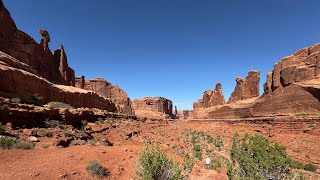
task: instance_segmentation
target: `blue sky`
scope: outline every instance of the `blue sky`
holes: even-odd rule
[[[272,70],[275,62],[299,49],[320,42],[320,23],[318,23],[320,0],[270,0],[266,1],[258,0],[219,0],[103,0],[82,1],[76,0],[16,0],[3,0],[17,24],[18,28],[26,32],[39,41],[41,36],[37,33],[37,29],[47,29],[51,37],[50,50],[58,49],[60,44],[64,45],[68,57],[69,65],[74,68],[77,76],[85,75],[87,80],[96,77],[102,77],[125,90],[132,99],[147,96],[161,96],[172,100],[179,109],[192,109],[192,103],[202,97],[204,90],[213,89],[216,82],[221,82],[225,98],[228,99],[235,86],[235,80],[237,76],[246,77],[249,70],[256,69],[261,71],[261,84],[260,93],[264,92],[262,86],[265,81],[266,73]]]

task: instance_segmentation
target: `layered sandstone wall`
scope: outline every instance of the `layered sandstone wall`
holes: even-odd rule
[[[80,77],[82,78],[76,78],[76,87],[84,89],[93,91],[102,96],[111,100],[117,105],[118,111],[129,115],[134,115],[134,112],[132,107],[132,103],[126,92],[121,89],[117,86],[114,86],[110,83],[102,78],[97,78],[90,80],[85,81],[84,77]]]
[[[17,29],[17,28],[9,12],[5,7],[2,0],[0,0],[0,51],[1,51],[7,54],[28,65],[37,72],[37,74],[51,82],[59,84],[68,85],[74,85],[74,73],[73,69],[67,66],[67,61],[66,56],[64,52],[57,51],[54,56],[47,45],[50,41],[50,35],[45,31],[41,30],[42,39],[40,44],[27,34]],[[62,65],[60,61],[64,61]]]
[[[263,95],[259,97],[259,71],[250,71],[248,76],[246,79],[238,78],[236,87],[229,100],[228,104],[214,106],[207,108],[200,108],[194,107],[193,115],[195,119],[246,119],[269,118],[283,117],[296,118],[320,118],[320,42],[310,47],[299,50],[292,55],[282,58],[279,62],[275,63],[273,71],[268,73],[266,81],[264,85],[264,91]]]
[[[175,118],[175,116],[173,113],[173,108],[172,101],[162,97],[147,97],[139,99],[134,99],[132,102],[132,106],[134,110],[136,115],[141,116],[142,116],[149,118],[160,119],[167,118],[165,119],[171,118]]]
[[[71,105],[76,108],[80,107],[97,108],[107,110],[111,112],[117,111],[115,104],[110,100],[98,95],[94,92],[85,90],[70,86],[59,85],[53,84],[45,79],[33,73],[35,71],[27,65],[8,55],[0,51],[0,96],[5,97],[17,97],[25,101],[32,101],[32,96],[37,93],[43,97],[42,103],[47,103],[53,101],[63,102]]]

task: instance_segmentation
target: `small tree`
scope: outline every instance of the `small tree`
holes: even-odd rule
[[[159,146],[150,148],[147,146],[146,148],[139,153],[139,158],[137,170],[136,172],[139,178],[145,180],[178,180],[182,179],[181,172],[179,168],[179,163],[175,162],[172,158],[168,158],[164,152],[160,150]]]

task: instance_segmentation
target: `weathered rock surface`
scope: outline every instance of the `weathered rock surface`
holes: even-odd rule
[[[178,111],[178,114],[179,120],[189,120],[193,119],[193,111],[191,110],[180,110],[182,111]]]
[[[266,82],[264,85],[264,92],[262,96],[258,97],[258,89],[259,75],[257,71],[250,72],[246,80],[238,78],[237,81],[237,85],[229,100],[229,104],[215,106],[208,108],[194,108],[193,117],[196,119],[257,119],[281,117],[290,117],[290,119],[313,118],[320,118],[320,79],[319,75],[320,57],[320,42],[308,48],[304,48],[296,52],[292,55],[282,58],[281,61],[276,63],[272,72],[268,72]]]
[[[259,95],[259,88],[260,76],[260,72],[256,70],[253,70],[249,72],[247,77],[244,79],[240,77],[237,77],[236,82],[236,86],[234,90],[229,99],[228,103],[232,103],[237,101],[242,100],[249,98],[258,97]]]
[[[146,97],[144,98],[138,99],[134,99],[132,102],[132,106],[134,110],[136,115],[154,119],[162,119],[175,118],[175,117],[172,111],[173,108],[172,101],[162,97]]]
[[[134,115],[134,112],[132,107],[132,103],[126,92],[121,89],[117,86],[114,86],[110,83],[102,78],[96,78],[92,80],[89,80],[85,81],[83,77],[76,79],[76,87],[78,87],[84,89],[93,91],[102,96],[111,100],[117,105],[118,111],[129,115]]]
[[[104,109],[113,112],[117,111],[115,104],[110,100],[103,97],[91,91],[89,91],[70,86],[58,85],[53,84],[45,79],[41,77],[37,76],[37,74],[33,74],[34,70],[27,65],[8,55],[0,51],[0,96],[5,97],[17,97],[25,101],[32,101],[32,96],[37,93],[44,98],[41,102],[45,103],[53,101],[63,102],[71,105],[74,107],[83,107]]]
[[[130,116],[122,114],[110,112],[106,110],[96,109],[83,108],[73,109],[59,109],[42,107],[25,104],[18,104],[10,103],[9,99],[0,98],[0,122],[3,124],[10,123],[12,127],[16,128],[17,127],[43,127],[46,119],[63,121],[67,125],[73,125],[75,126],[80,124],[84,120],[91,122],[94,122],[102,118],[129,118],[136,119],[136,116]]]
[[[212,92],[212,90],[208,90],[204,92],[203,97],[203,98],[198,100],[198,101],[193,104],[194,109],[203,108],[207,108],[215,106],[222,105],[226,103],[222,90],[221,85],[220,83],[217,83],[215,88]]]
[[[54,55],[52,53],[49,48],[50,37],[48,32],[44,30],[39,30],[42,37],[40,44],[27,34],[17,29],[17,28],[10,14],[6,8],[1,0],[0,3],[0,51],[5,53],[28,65],[37,72],[37,74],[51,82],[58,84],[67,85],[73,85],[74,75],[73,70],[69,67],[63,67],[68,77],[68,78],[62,76],[59,70],[60,66],[60,53],[58,58]]]
[[[265,86],[265,93],[271,93],[277,89],[285,87],[291,84],[320,78],[320,42],[308,48],[304,48],[300,50],[289,56],[284,57],[278,62],[274,66],[274,70],[268,74],[267,78],[267,82]],[[272,80],[270,79],[272,75]]]

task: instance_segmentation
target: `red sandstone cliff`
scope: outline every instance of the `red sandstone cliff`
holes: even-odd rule
[[[134,110],[136,115],[155,119],[165,119],[174,118],[175,116],[172,111],[173,107],[172,105],[172,101],[162,97],[147,97],[139,99],[134,99],[132,102],[132,106]]]
[[[221,85],[220,83],[217,83],[215,88],[212,92],[212,90],[208,90],[204,92],[203,97],[203,98],[198,100],[198,101],[193,104],[194,109],[208,108],[211,107],[226,104],[222,90]]]
[[[84,76],[80,78],[76,78],[76,87],[78,87],[84,89],[93,91],[102,96],[111,100],[117,105],[118,111],[129,115],[134,115],[134,112],[132,107],[132,103],[126,92],[121,89],[117,86],[114,86],[110,83],[102,78],[96,78],[92,80],[84,80]]]
[[[17,28],[10,14],[3,4],[2,0],[0,0],[0,51],[5,53],[28,65],[37,72],[37,74],[46,79],[54,83],[66,85],[74,85],[74,72],[67,64],[67,59],[64,51],[62,52],[59,50],[53,55],[48,46],[50,41],[50,37],[47,31],[39,31],[42,36],[42,39],[40,44],[27,34],[17,29]]]
[[[282,117],[284,116],[294,118],[304,117],[307,118],[320,117],[320,42],[308,48],[304,48],[296,52],[292,55],[285,57],[275,64],[273,71],[267,74],[267,79],[264,85],[264,92],[262,96],[258,97],[259,93],[259,75],[257,71],[251,71],[246,79],[238,78],[236,87],[229,100],[228,104],[214,106],[207,108],[200,108],[194,107],[193,115],[195,119],[231,119],[254,118],[265,118]]]
[[[43,97],[42,103],[46,103],[52,101],[57,101],[67,103],[75,107],[82,107],[97,108],[107,110],[113,112],[117,111],[115,104],[110,100],[97,94],[97,93],[73,87],[75,84],[75,77],[73,69],[68,66],[67,56],[62,45],[53,55],[49,48],[50,36],[47,30],[38,30],[42,37],[42,38],[40,43],[35,42],[35,40],[25,33],[17,29],[17,28],[10,14],[3,4],[2,0],[0,0],[0,96],[12,98],[13,97],[18,97],[25,101],[32,101],[32,96],[37,93]]]

